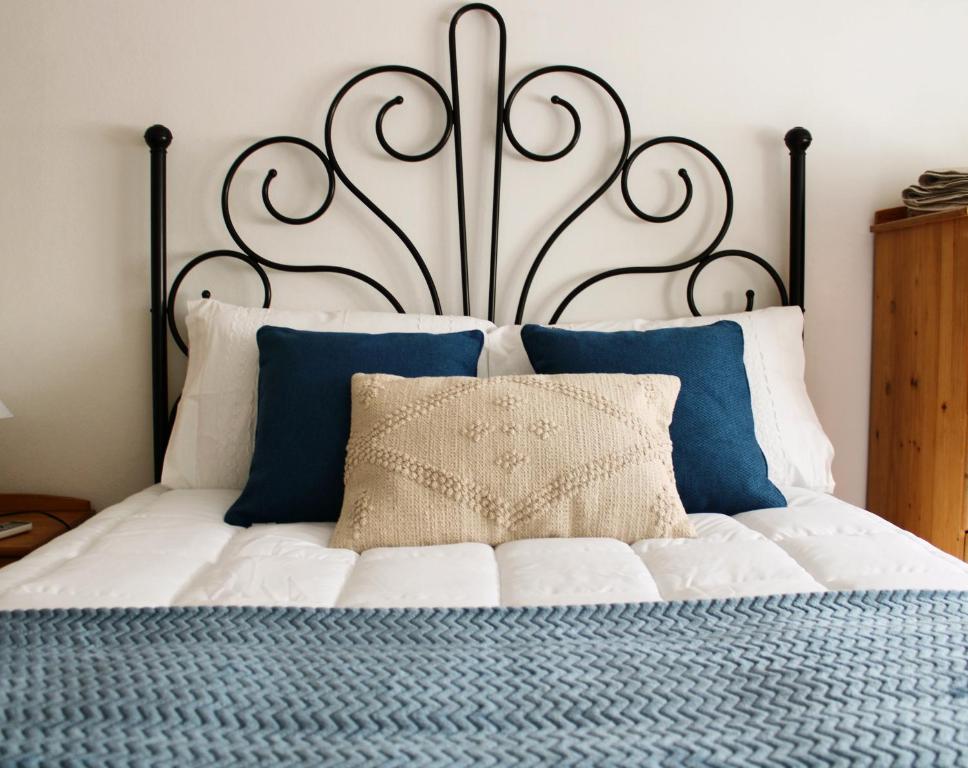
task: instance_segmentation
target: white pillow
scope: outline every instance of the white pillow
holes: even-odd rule
[[[336,312],[283,310],[232,306],[210,299],[190,301],[186,320],[190,350],[187,374],[162,472],[162,483],[172,488],[243,488],[248,477],[253,449],[257,399],[258,365],[257,330],[265,324],[303,330],[370,333],[411,332],[442,333],[495,328],[492,323],[474,318],[381,312],[344,311]],[[487,357],[482,354],[482,366]]]
[[[834,484],[831,468],[834,454],[832,444],[824,432],[807,393],[804,378],[805,363],[802,339],[803,315],[799,307],[773,307],[756,311],[717,316],[691,317],[659,321],[639,320],[562,324],[557,327],[573,330],[604,331],[637,330],[645,331],[664,328],[702,326],[721,320],[730,320],[739,324],[744,332],[744,358],[750,387],[756,437],[767,460],[770,480],[779,487],[795,486],[825,493],[833,492]],[[503,326],[487,333],[485,347],[488,375],[493,376],[529,374],[534,372],[521,340],[520,326]]]

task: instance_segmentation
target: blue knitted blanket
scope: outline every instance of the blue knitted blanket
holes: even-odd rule
[[[656,604],[517,609],[429,610],[335,610],[232,608],[24,611],[0,613],[0,765],[349,765],[613,765],[617,766],[756,765],[968,765],[968,593],[902,591],[835,593]]]

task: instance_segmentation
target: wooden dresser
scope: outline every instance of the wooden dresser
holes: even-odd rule
[[[867,506],[874,512],[930,541],[945,551],[967,560],[966,533],[968,526],[968,324],[968,208],[908,218],[904,207],[877,212],[872,230],[874,234],[874,298]]]

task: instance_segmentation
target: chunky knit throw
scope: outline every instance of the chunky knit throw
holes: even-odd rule
[[[939,766],[968,766],[968,592],[856,592],[807,594],[708,601],[521,609],[393,610],[214,608],[0,612],[0,765],[5,766],[463,766]]]

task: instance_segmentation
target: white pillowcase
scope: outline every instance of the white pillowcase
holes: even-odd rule
[[[750,387],[756,437],[767,459],[770,480],[779,487],[793,486],[826,493],[833,492],[834,482],[831,469],[834,453],[831,442],[824,432],[808,395],[804,379],[805,362],[802,339],[803,315],[799,307],[774,307],[755,311],[717,316],[691,317],[660,321],[640,320],[563,324],[556,326],[572,330],[605,331],[635,330],[646,331],[664,328],[702,326],[721,320],[731,320],[740,325],[744,333],[744,360]],[[520,336],[520,326],[503,326],[488,332],[485,345],[488,375],[492,376],[515,375],[534,373]]]
[[[354,311],[328,312],[237,307],[211,299],[191,301],[186,321],[191,352],[185,383],[164,463],[162,482],[172,488],[242,488],[247,480],[254,440],[258,375],[257,329],[267,324],[306,330],[372,333],[405,332],[446,333],[477,329],[487,334],[479,367],[479,375],[513,375],[534,373],[522,343],[519,326],[495,327],[491,322],[465,317]],[[827,493],[833,491],[832,463],[834,450],[817,417],[804,385],[803,316],[797,307],[775,307],[746,313],[660,321],[638,320],[561,324],[562,329],[603,331],[640,330],[703,325],[725,319],[737,322],[744,330],[746,365],[757,439],[766,457],[771,481],[781,487],[794,486]]]
[[[190,350],[187,374],[162,472],[162,483],[171,488],[243,488],[248,477],[254,441],[258,377],[257,330],[266,324],[303,330],[369,333],[411,332],[444,333],[472,330],[487,331],[495,327],[492,323],[474,318],[381,312],[344,311],[336,312],[284,310],[232,306],[210,299],[190,301],[186,320]]]

